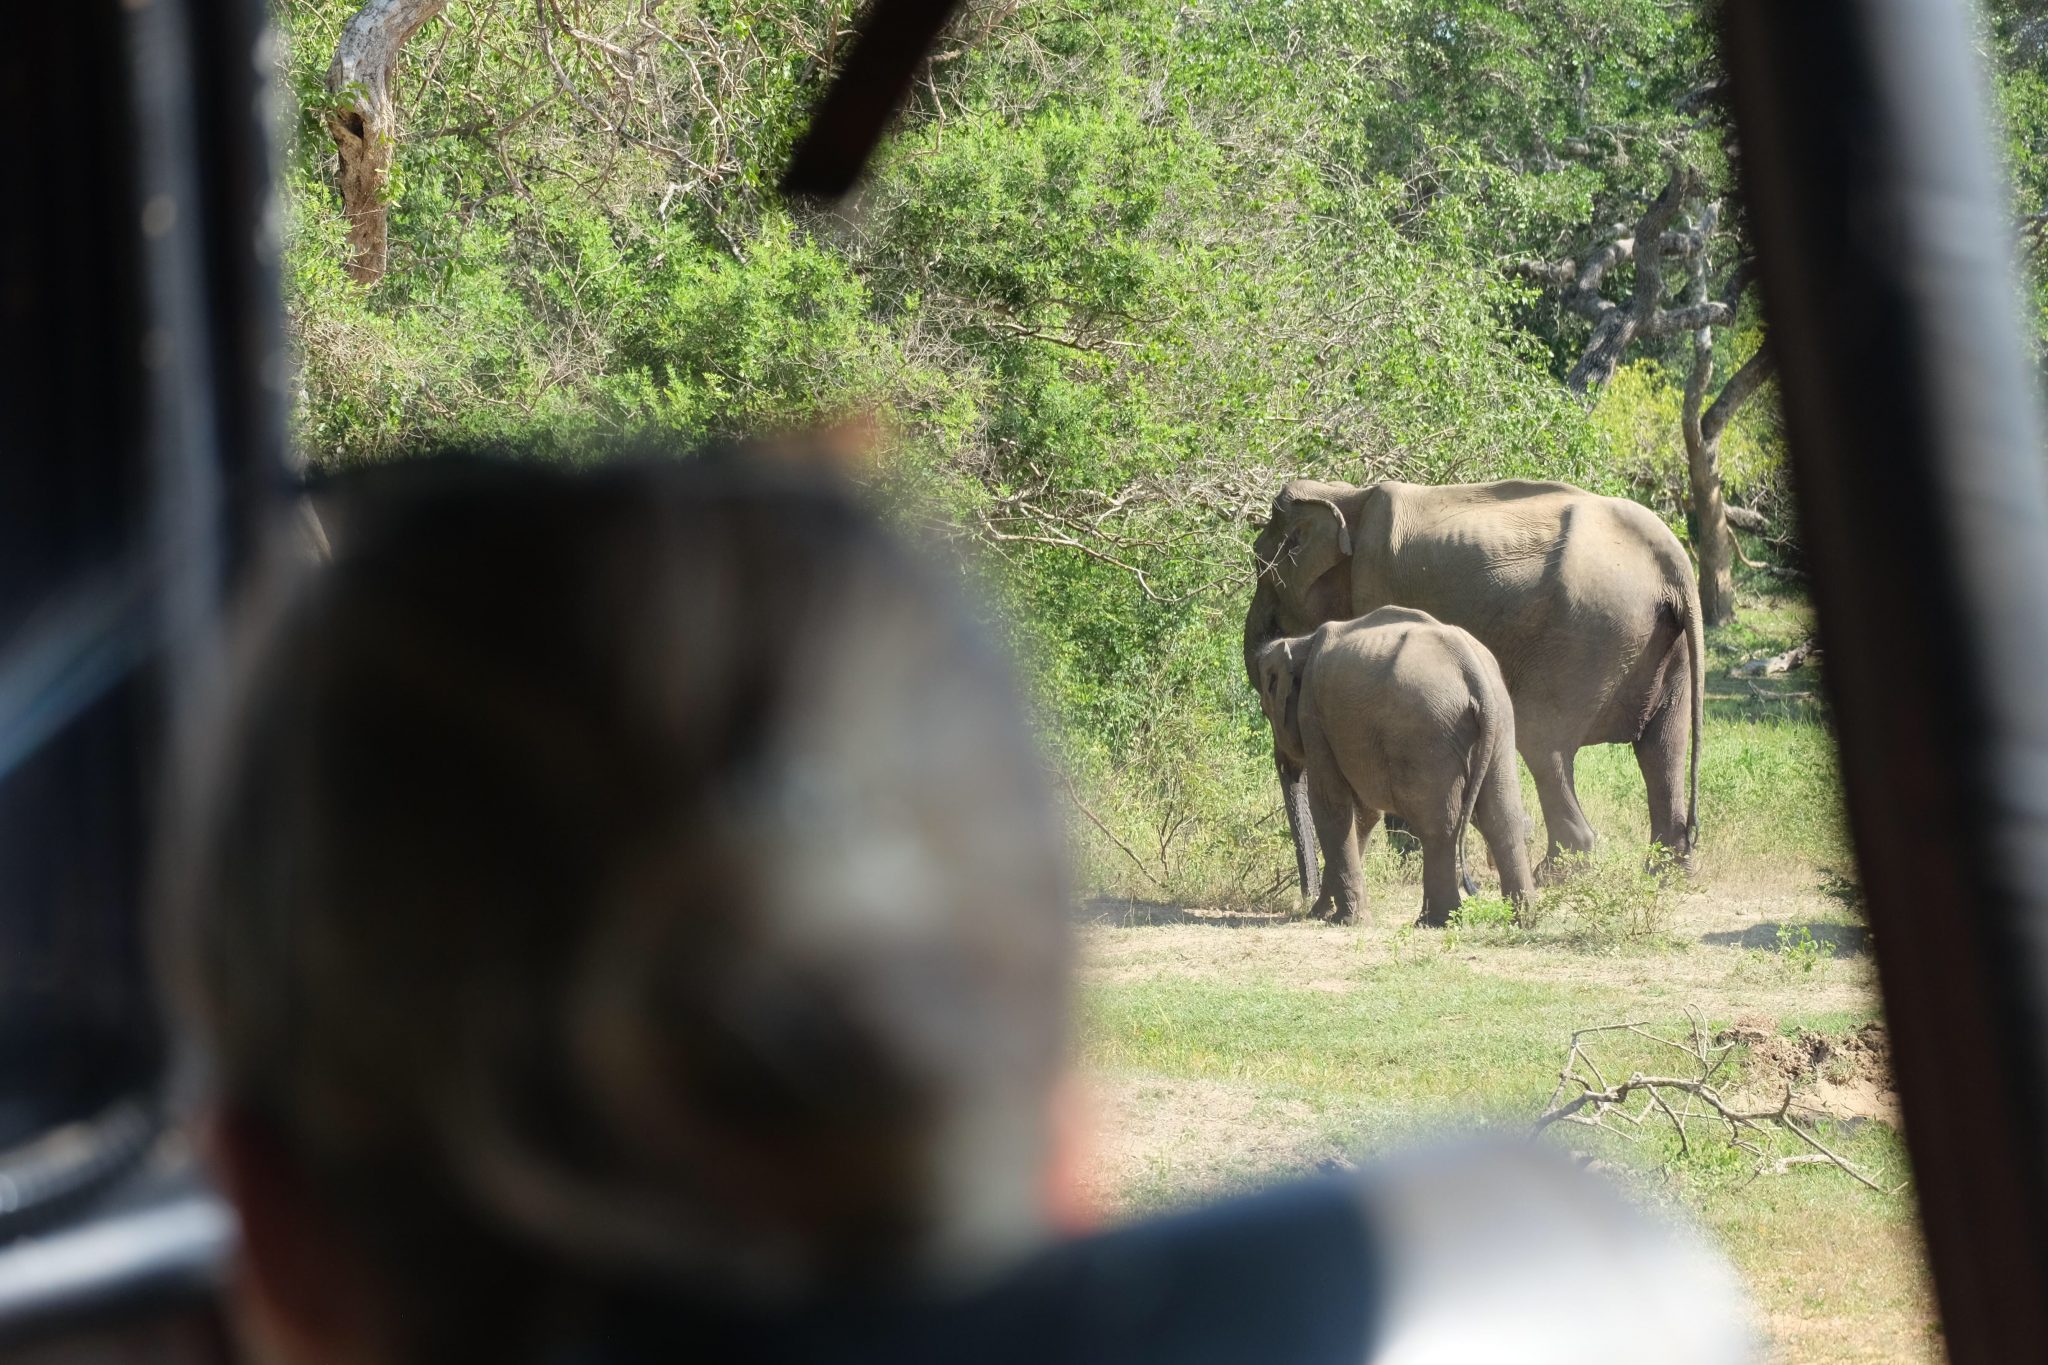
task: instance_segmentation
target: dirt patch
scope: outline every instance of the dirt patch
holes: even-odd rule
[[[1772,1020],[1745,1018],[1716,1036],[1717,1044],[1739,1043],[1745,1047],[1744,1084],[1749,1098],[1760,1105],[1775,1103],[1791,1091],[1793,1115],[1846,1121],[1875,1120],[1897,1127],[1899,1110],[1887,1031],[1882,1023],[1873,1022],[1844,1034],[1824,1034],[1802,1029],[1790,1036],[1779,1031]]]
[[[1128,926],[1099,921],[1085,928],[1082,939],[1087,980],[1109,984],[1168,979],[1215,981],[1242,984],[1262,982],[1281,987],[1344,991],[1356,988],[1355,974],[1363,967],[1385,960],[1391,929],[1334,927],[1310,920],[1231,923],[1198,911],[1181,911],[1181,918]]]
[[[1126,1074],[1097,1074],[1089,1078],[1089,1101],[1094,1111],[1092,1148],[1082,1176],[1083,1191],[1098,1208],[1115,1215],[1152,1190],[1171,1189],[1188,1199],[1247,1168],[1306,1168],[1335,1151],[1319,1140],[1315,1114],[1308,1104],[1266,1096],[1258,1087],[1215,1081]]]

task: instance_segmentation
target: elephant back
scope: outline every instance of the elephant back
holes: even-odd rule
[[[1351,610],[1360,616],[1394,605],[1416,609],[1469,632],[1493,653],[1512,686],[1517,672],[1540,665],[1562,639],[1584,639],[1629,654],[1627,641],[1642,639],[1670,592],[1667,557],[1684,553],[1653,513],[1624,499],[1601,497],[1560,482],[1517,481],[1436,487],[1389,483],[1375,486],[1361,502],[1352,569]]]

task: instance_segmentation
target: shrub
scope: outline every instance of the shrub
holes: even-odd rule
[[[1805,925],[1779,925],[1776,936],[1779,954],[1792,969],[1808,974],[1812,973],[1821,960],[1823,953],[1821,945],[1815,940],[1809,927]]]
[[[1527,916],[1530,926],[1552,929],[1579,946],[1601,949],[1659,944],[1667,937],[1678,886],[1683,874],[1673,858],[1663,849],[1655,847],[1646,863],[1634,851],[1611,847],[1602,854],[1562,853],[1557,860],[1557,880],[1538,895]]]

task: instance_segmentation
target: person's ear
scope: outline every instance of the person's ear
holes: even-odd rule
[[[240,1110],[224,1109],[214,1113],[207,1134],[210,1160],[226,1195],[238,1214],[241,1243],[230,1291],[237,1326],[258,1365],[351,1365],[376,1360],[382,1305],[374,1291],[371,1269],[287,1144],[264,1121]]]
[[[1070,1072],[1059,1082],[1050,1099],[1049,1121],[1051,1142],[1046,1177],[1046,1214],[1055,1231],[1067,1235],[1080,1235],[1096,1230],[1103,1218],[1089,1187],[1087,1176],[1092,1158],[1097,1115],[1093,1092],[1081,1078]]]

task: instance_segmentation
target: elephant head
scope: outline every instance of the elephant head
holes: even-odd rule
[[[1295,479],[1285,484],[1274,500],[1268,522],[1253,544],[1260,588],[1267,590],[1281,625],[1293,632],[1302,632],[1325,620],[1348,618],[1349,586],[1347,570],[1353,550],[1352,527],[1366,490],[1347,484]]]
[[[1306,658],[1308,640],[1302,636],[1270,641],[1260,649],[1256,657],[1257,683],[1261,705],[1272,727],[1276,757],[1287,766],[1299,769],[1304,762],[1304,748],[1301,737],[1299,711],[1302,666]]]

